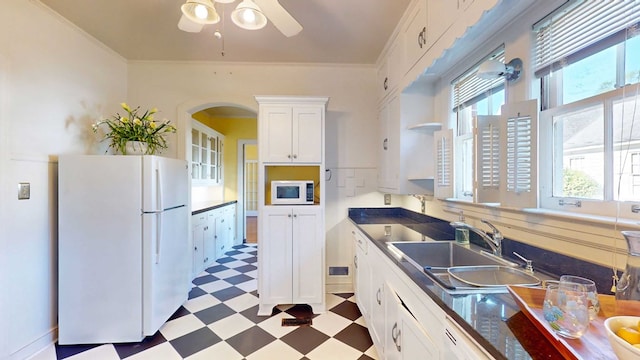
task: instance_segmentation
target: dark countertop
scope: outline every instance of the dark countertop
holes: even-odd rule
[[[198,202],[192,203],[192,215],[194,215],[222,207],[237,203],[237,200],[232,200],[230,201],[216,201]]]
[[[418,286],[488,352],[497,359],[562,359],[563,357],[526,316],[522,313],[509,293],[489,293],[451,294],[445,291],[423,272],[407,261],[387,249],[387,243],[393,241],[445,241],[453,239],[454,232],[447,222],[400,208],[384,208],[380,209],[349,209],[349,219]]]

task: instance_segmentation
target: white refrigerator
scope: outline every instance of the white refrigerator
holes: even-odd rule
[[[188,233],[188,171],[186,161],[153,156],[121,156],[61,155],[58,164],[58,216],[59,340],[60,344],[73,344],[139,342],[145,337],[153,335],[186,300],[191,287],[189,278],[191,265]]]

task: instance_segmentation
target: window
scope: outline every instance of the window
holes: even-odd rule
[[[452,90],[454,97],[454,107],[453,111],[456,115],[457,123],[457,130],[455,138],[455,169],[456,179],[453,197],[470,201],[474,200],[476,182],[475,167],[476,145],[474,139],[474,133],[478,118],[484,116],[500,115],[501,107],[505,102],[504,78],[488,80],[480,79],[477,75],[478,65],[488,59],[496,59],[504,62],[504,47],[500,47],[469,70],[452,83]]]
[[[583,1],[571,1],[534,26],[536,62],[535,74],[541,79],[541,119],[542,133],[540,150],[541,166],[541,178],[548,182],[541,192],[541,207],[611,216],[617,213],[616,204],[622,201],[640,202],[640,131],[640,37],[636,36],[640,25],[640,1],[605,2]],[[576,204],[575,199],[580,199],[581,207],[568,207],[561,204]]]

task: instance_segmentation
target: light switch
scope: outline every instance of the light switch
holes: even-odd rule
[[[28,199],[30,198],[30,183],[26,183],[22,182],[18,184],[18,198],[19,200]]]

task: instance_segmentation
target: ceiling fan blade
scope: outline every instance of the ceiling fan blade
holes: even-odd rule
[[[303,28],[287,11],[279,2],[278,0],[254,0],[254,3],[258,5],[267,18],[271,21],[276,28],[282,32],[285,36],[290,37],[297,35]]]
[[[182,15],[180,19],[178,24],[178,28],[183,31],[188,32],[196,33],[201,31],[203,29],[204,25],[205,24],[200,24],[192,21],[184,15]]]

